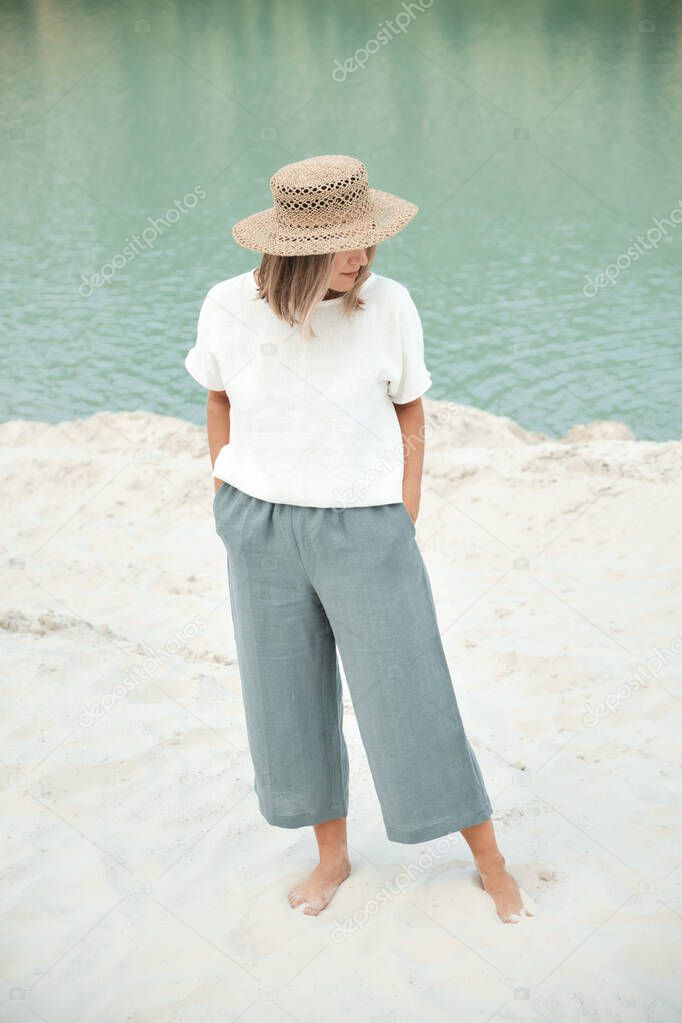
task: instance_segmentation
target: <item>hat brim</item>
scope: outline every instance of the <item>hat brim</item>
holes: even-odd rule
[[[361,220],[350,221],[347,225],[321,230],[311,227],[303,227],[295,230],[283,228],[276,220],[276,210],[272,208],[253,214],[237,222],[232,229],[232,237],[241,246],[254,251],[276,255],[324,254],[374,245],[395,235],[409,223],[418,211],[418,206],[387,192],[369,188],[371,207],[368,215]]]

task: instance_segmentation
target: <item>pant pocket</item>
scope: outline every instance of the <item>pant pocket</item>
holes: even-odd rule
[[[227,482],[223,482],[214,495],[212,506],[214,518],[216,522],[220,519],[221,515],[225,508],[226,503],[229,503],[229,497],[230,493],[233,489]]]
[[[412,536],[416,536],[416,528],[415,524],[410,515],[403,501],[398,503],[401,512],[411,531]]]
[[[215,515],[218,498],[221,493],[225,487],[224,481],[219,488],[215,492],[212,504],[213,511],[214,515]]]

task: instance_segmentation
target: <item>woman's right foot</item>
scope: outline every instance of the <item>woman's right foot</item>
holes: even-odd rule
[[[339,886],[350,875],[351,869],[350,861],[347,853],[343,853],[336,857],[325,857],[315,869],[289,892],[288,901],[293,909],[303,905],[303,912],[307,915],[316,915],[328,905]]]

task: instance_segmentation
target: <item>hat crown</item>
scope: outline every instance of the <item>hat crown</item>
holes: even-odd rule
[[[283,227],[330,227],[369,216],[371,202],[366,165],[354,157],[333,155],[309,158],[286,165],[278,170],[270,179],[270,187],[274,202],[276,220]]]
[[[404,228],[419,209],[415,204],[390,193],[369,187],[366,165],[360,160],[346,155],[320,155],[284,165],[270,177],[269,184],[274,202],[271,208],[252,214],[233,225],[232,236],[238,244],[255,251],[280,256],[326,254],[373,246],[391,237]]]

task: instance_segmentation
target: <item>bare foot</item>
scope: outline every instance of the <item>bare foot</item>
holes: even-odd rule
[[[294,908],[303,905],[303,912],[307,915],[316,915],[327,906],[339,886],[349,875],[351,871],[351,863],[346,853],[334,858],[326,858],[316,867],[314,871],[299,883],[289,892],[288,897],[289,904]]]
[[[499,853],[494,856],[486,859],[480,858],[475,861],[482,885],[493,901],[499,917],[506,923],[518,923],[523,912],[528,916],[533,915],[526,907],[516,881],[506,868],[504,857]]]

